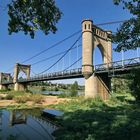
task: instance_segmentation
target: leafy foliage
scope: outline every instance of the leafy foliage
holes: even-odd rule
[[[138,69],[133,71],[132,70],[130,77],[132,80],[132,82],[130,84],[130,88],[132,92],[132,94],[136,99],[136,100],[140,102],[140,80],[139,76],[140,74],[140,70]]]
[[[137,49],[135,48],[139,47],[140,43],[140,0],[113,0],[116,5],[122,4],[123,5],[123,9],[127,9],[133,17],[128,20],[127,20],[118,28],[117,32],[113,37],[113,42],[118,44],[117,48],[114,50],[118,51],[121,51],[122,49],[126,51],[126,50],[133,49]]]
[[[78,93],[78,82],[76,80],[71,86],[70,96],[76,96]]]
[[[123,93],[121,92],[128,93],[126,92],[130,93],[130,89],[129,84],[130,86],[131,81],[129,77],[129,74],[125,74],[127,75],[124,75],[120,78],[113,78],[111,79],[112,87],[112,91],[116,93]]]
[[[14,96],[15,95],[9,94],[8,93],[5,97],[5,99],[10,100],[12,100]]]
[[[54,134],[56,138],[56,140],[78,140],[76,139],[85,140],[139,140],[140,134],[140,117],[139,104],[138,104],[133,100],[127,99],[125,95],[124,94],[120,96],[120,94],[118,94],[119,97],[113,97],[115,98],[112,102],[112,99],[108,101],[104,102],[98,99],[86,99],[80,98],[76,100],[72,100],[68,102],[62,104],[54,105],[55,108],[62,110],[64,110],[65,113],[63,117],[60,121],[60,122],[63,126],[62,128],[57,130]]]
[[[42,103],[43,99],[43,96],[40,94],[33,94],[33,95],[29,97],[33,98],[30,100],[33,101],[35,103]]]
[[[43,85],[41,88],[41,91],[45,91],[46,89]]]
[[[60,19],[62,14],[59,9],[60,8],[56,7],[55,2],[54,0],[12,0],[12,1],[8,6],[9,9],[8,12],[10,19],[8,24],[9,26],[9,34],[12,34],[13,32],[18,33],[16,32],[22,31],[26,34],[30,34],[31,38],[34,38],[35,34],[35,33],[37,30],[41,30],[47,35],[50,31],[54,33],[56,32],[57,28],[56,29],[56,24],[59,20]]]

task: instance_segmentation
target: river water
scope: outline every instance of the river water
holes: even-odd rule
[[[31,110],[15,110],[11,111],[5,110],[0,110],[0,140],[54,140],[54,136],[53,138],[52,133],[53,132],[57,129],[58,129],[58,126],[48,119],[44,118],[46,117],[41,116],[42,110],[40,109],[35,109]]]
[[[46,90],[44,91],[31,89],[32,92],[34,93],[38,93],[48,95],[46,94],[56,95],[63,94],[67,94],[67,95],[71,93],[70,91],[50,91]],[[84,95],[84,91],[78,91],[78,95]]]

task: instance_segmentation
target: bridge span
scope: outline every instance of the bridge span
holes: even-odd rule
[[[93,66],[94,68],[94,74],[97,75],[108,74],[108,76],[113,77],[115,77],[117,75],[130,73],[131,71],[135,69],[139,69],[140,67],[140,57],[135,57],[137,58],[126,59],[122,61],[122,60],[109,63],[105,64],[100,64]],[[84,78],[83,74],[82,73],[82,68],[78,68],[74,69],[68,70],[56,72],[44,74],[42,75],[38,75],[31,77],[28,80],[27,78],[23,79],[18,79],[18,82],[21,83],[28,83],[40,81],[60,80],[66,79],[83,78]],[[9,84],[14,84],[13,80],[9,80],[11,81],[4,81],[0,83],[4,85]]]
[[[46,69],[39,74],[32,77],[30,77],[31,67],[31,65],[29,65],[21,64],[17,63],[14,68],[14,74],[13,78],[9,73],[1,73],[0,76],[0,89],[6,89],[10,84],[14,84],[14,90],[17,91],[22,90],[26,90],[27,88],[28,83],[40,81],[58,80],[65,79],[80,78],[84,78],[85,80],[85,96],[87,97],[91,97],[93,98],[99,96],[103,99],[108,99],[110,91],[111,91],[111,77],[113,77],[117,75],[129,73],[132,71],[130,70],[139,69],[140,67],[140,57],[129,59],[112,62],[112,42],[111,38],[112,32],[101,29],[101,28],[94,25],[92,20],[84,20],[82,23],[82,32],[78,38],[69,49],[63,52],[59,53],[59,55],[62,54],[61,58],[57,58],[57,60]],[[83,55],[78,59],[71,65],[63,71],[48,73],[45,72],[52,68],[61,61],[68,52],[69,54],[71,50],[75,48],[76,43],[80,40],[81,37],[82,39],[82,47],[81,49],[82,53],[80,52]],[[100,51],[102,56],[103,64],[97,65],[93,64],[93,58],[94,53],[93,53],[96,47],[98,47]],[[80,68],[73,69],[69,70],[73,64],[74,64],[80,60],[82,60],[82,64]],[[20,72],[21,72],[25,73],[26,77],[25,79],[19,79],[18,77]],[[43,51],[25,61],[22,62],[25,62],[39,55],[40,55]],[[65,40],[67,40],[65,38],[64,40],[59,42],[52,46],[52,48],[57,44],[59,44]],[[42,61],[39,61],[33,64],[36,64],[45,60],[47,59],[43,59]],[[45,51],[50,49],[51,48],[47,48]],[[53,56],[58,56],[58,54]]]

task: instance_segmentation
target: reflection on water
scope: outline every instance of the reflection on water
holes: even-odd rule
[[[44,91],[29,89],[34,93],[47,94],[57,95],[62,94],[66,94],[68,95],[72,92],[68,91],[67,92],[65,91],[50,91],[46,90]],[[84,91],[78,91],[78,95],[84,95]]]
[[[44,118],[39,114],[41,114],[41,110],[40,110],[34,109],[36,110],[13,110],[15,111],[0,110],[0,140],[54,140],[54,137],[50,134],[55,130],[59,128],[55,125],[55,124],[48,120]]]
[[[27,120],[27,119],[26,115],[22,112],[19,112],[15,110],[14,110],[10,112],[10,116],[9,121],[10,126],[13,126],[17,124],[26,124]]]

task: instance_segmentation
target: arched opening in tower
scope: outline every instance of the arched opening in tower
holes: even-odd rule
[[[20,71],[18,75],[18,79],[20,80],[28,78],[26,77],[28,76],[24,73],[26,72]]]
[[[103,64],[104,63],[103,54],[103,49],[102,45],[98,44],[100,45],[95,46],[93,52],[93,65],[95,66],[96,65]]]

